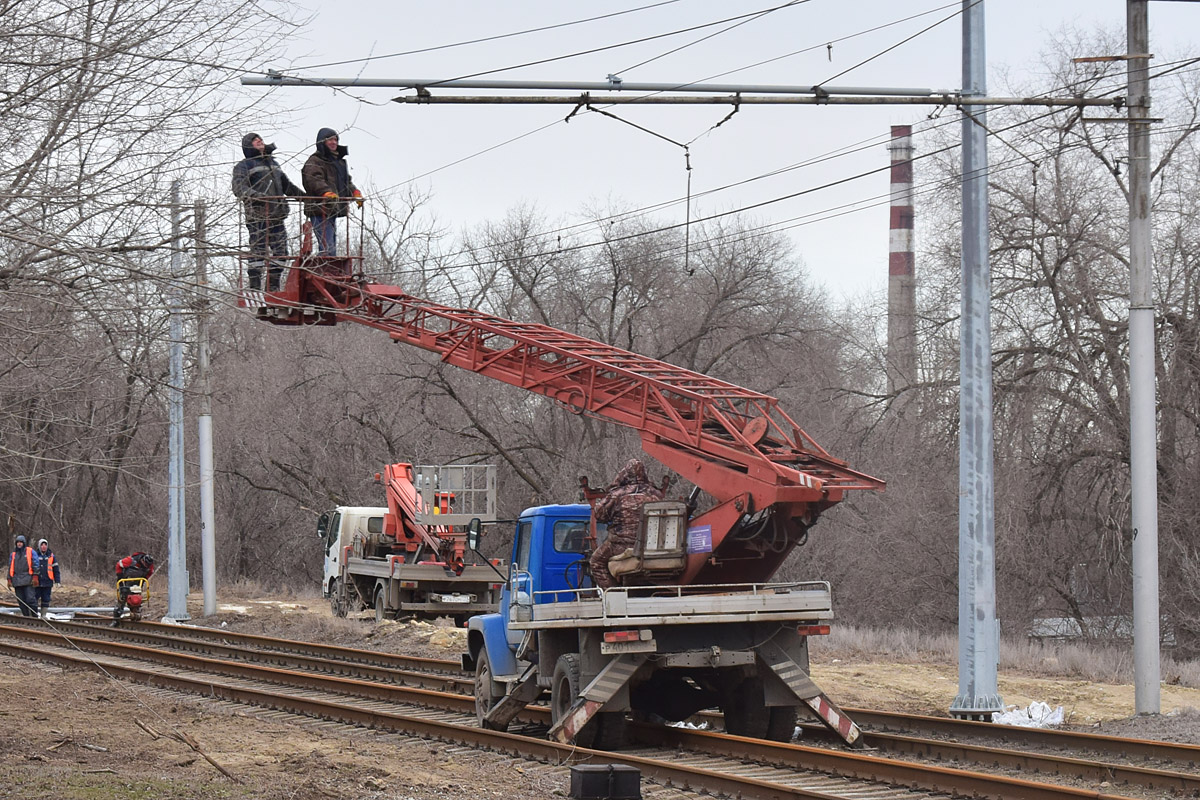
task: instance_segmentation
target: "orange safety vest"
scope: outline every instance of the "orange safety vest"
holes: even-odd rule
[[[26,555],[28,571],[30,575],[35,575],[32,558],[32,552],[28,546],[24,547]],[[14,550],[10,556],[10,562],[9,577],[11,578],[15,576],[15,559],[17,554]]]

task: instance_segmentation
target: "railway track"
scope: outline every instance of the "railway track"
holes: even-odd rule
[[[1180,769],[1152,768],[887,733],[868,733],[870,751],[849,753],[829,748],[773,744],[711,732],[646,725],[632,726],[637,748],[612,754],[560,746],[540,738],[549,722],[545,708],[529,708],[518,720],[520,736],[484,731],[474,726],[473,699],[466,694],[470,682],[454,662],[408,657],[183,626],[141,624],[114,629],[89,623],[58,623],[55,627],[85,652],[80,654],[40,621],[18,619],[0,627],[0,649],[11,655],[46,658],[65,665],[97,667],[93,660],[112,673],[142,683],[219,696],[233,701],[423,736],[559,762],[596,758],[635,765],[651,780],[745,797],[952,797],[1041,798],[1100,797],[1103,782],[1129,785],[1138,797],[1159,796],[1165,791],[1200,794],[1200,777]],[[1124,747],[1126,752],[1152,752],[1157,764],[1192,764],[1200,747],[1091,736],[1088,747]],[[945,767],[946,762],[998,765],[1006,774],[998,775]],[[1048,785],[1015,776],[1041,773],[1079,782],[1075,786]],[[885,714],[881,722],[894,728],[935,719]],[[914,763],[876,755],[882,751],[933,760],[937,763]],[[958,726],[955,720],[937,720],[942,738]],[[1061,735],[1047,740],[1062,748],[1065,732],[1036,731]],[[966,723],[993,732],[1015,733],[982,723]],[[879,712],[855,711],[860,720]]]

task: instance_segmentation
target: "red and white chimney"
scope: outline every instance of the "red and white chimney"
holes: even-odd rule
[[[887,376],[889,393],[897,392],[912,384],[916,377],[914,220],[913,199],[913,162],[912,127],[908,125],[891,126],[891,140],[888,146],[891,156],[891,186],[890,199]]]

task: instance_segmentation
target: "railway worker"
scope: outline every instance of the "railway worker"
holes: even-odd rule
[[[39,560],[38,579],[38,584],[35,590],[35,597],[40,607],[40,614],[44,617],[47,613],[51,605],[51,592],[54,584],[61,584],[61,569],[53,550],[49,547],[47,539],[43,538],[38,541],[37,549],[35,553]]]
[[[15,542],[14,549],[10,555],[10,562],[7,575],[7,584],[15,593],[22,616],[36,616],[37,601],[34,591],[38,579],[39,561],[33,549],[27,546],[25,536],[17,535]]]
[[[636,458],[628,461],[608,487],[606,496],[592,507],[596,523],[608,523],[607,539],[590,555],[589,564],[593,582],[598,588],[609,589],[615,581],[608,569],[609,559],[634,545],[641,526],[641,510],[644,503],[663,499],[663,492],[651,484],[642,461]]]
[[[267,291],[279,291],[283,269],[282,262],[288,255],[287,235],[284,221],[289,211],[288,196],[300,197],[305,193],[289,179],[272,155],[276,148],[275,144],[266,144],[258,133],[246,133],[242,140],[243,160],[234,165],[232,179],[232,192],[243,201],[249,241],[249,255],[247,259],[248,284],[250,289],[261,289],[264,266],[268,269]]]
[[[349,199],[353,199],[360,209],[363,205],[362,193],[354,186],[345,158],[349,149],[340,145],[338,133],[331,128],[321,128],[317,134],[315,151],[308,159],[302,169],[302,181],[307,197],[305,201],[305,214],[309,217],[318,251],[323,255],[336,255],[336,232],[337,219],[348,216]]]
[[[115,569],[118,580],[138,578],[150,578],[155,570],[155,563],[151,555],[138,551],[123,558],[116,563]],[[130,591],[130,584],[120,584],[119,593],[117,603],[113,610],[114,626],[121,617],[124,611]]]

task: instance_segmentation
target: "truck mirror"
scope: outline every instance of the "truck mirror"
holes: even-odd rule
[[[482,524],[480,518],[472,518],[468,524],[467,533],[467,546],[473,551],[478,552],[481,540],[481,534]]]
[[[328,512],[321,514],[317,522],[317,534],[320,539],[324,540],[327,536],[328,527],[330,519]]]

